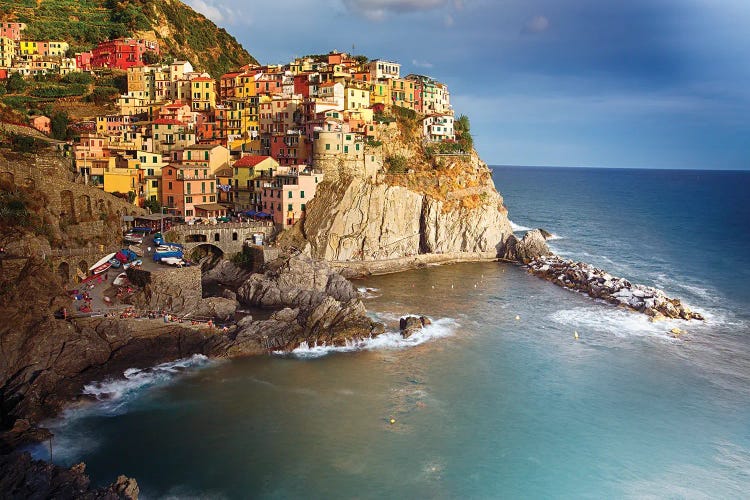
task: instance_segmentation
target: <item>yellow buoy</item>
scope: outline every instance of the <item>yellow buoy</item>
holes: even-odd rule
[[[515,320],[518,320],[516,321],[520,320],[520,316],[518,315],[516,315],[515,318]]]
[[[579,339],[579,335],[577,331],[574,331],[574,337],[577,341]]]
[[[396,422],[397,421],[393,418],[390,419],[390,424],[395,424]]]

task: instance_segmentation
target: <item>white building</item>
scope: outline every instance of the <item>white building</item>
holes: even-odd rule
[[[438,142],[446,140],[455,140],[454,123],[454,117],[451,115],[431,115],[423,118],[423,132],[425,140],[432,142]]]

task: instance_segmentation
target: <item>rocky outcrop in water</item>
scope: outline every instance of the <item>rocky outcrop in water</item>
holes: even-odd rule
[[[431,320],[424,316],[409,316],[400,318],[399,327],[401,334],[403,338],[408,338],[415,333],[427,326],[431,324]]]
[[[369,319],[358,293],[351,283],[329,267],[325,262],[300,255],[294,257],[279,259],[269,264],[266,273],[252,275],[237,291],[238,300],[245,304],[259,307],[279,309],[268,321],[254,321],[242,326],[228,352],[240,349],[248,342],[260,343],[264,348],[271,350],[291,350],[303,343],[312,344],[342,345],[349,341],[377,335],[383,332],[383,326]]]
[[[45,498],[66,499],[103,500],[137,500],[139,495],[139,488],[136,480],[120,475],[113,484],[103,488],[91,488],[90,480],[85,473],[85,464],[81,463],[68,468],[61,467],[39,460],[33,460],[29,453],[14,453],[7,455],[0,455],[0,497],[5,498],[29,498],[40,499]]]
[[[692,311],[678,299],[670,298],[661,290],[643,285],[631,283],[627,280],[613,276],[603,270],[585,263],[566,260],[554,255],[540,256],[528,263],[529,272],[565,288],[585,293],[594,298],[603,300],[607,302],[649,315],[655,319],[670,318],[688,320],[695,319],[702,320],[703,316],[699,313]]]
[[[502,256],[504,260],[514,261],[526,264],[539,257],[553,254],[546,243],[546,237],[543,233],[550,234],[540,229],[535,229],[527,232],[520,241],[515,235],[510,235],[506,241],[503,251]]]

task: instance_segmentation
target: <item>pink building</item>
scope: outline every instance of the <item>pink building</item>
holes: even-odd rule
[[[270,181],[265,181],[262,186],[261,201],[263,211],[272,215],[275,223],[284,228],[290,227],[303,218],[306,212],[306,206],[315,196],[318,184],[324,179],[322,171],[298,166],[289,168],[288,172],[275,175]]]
[[[21,33],[26,27],[26,23],[6,22],[0,22],[0,36],[12,39],[15,41],[20,41],[21,37]]]

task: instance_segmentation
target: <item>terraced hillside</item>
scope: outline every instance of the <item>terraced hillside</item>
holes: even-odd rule
[[[28,26],[23,38],[39,40],[47,39],[67,41],[75,51],[88,49],[98,42],[111,38],[127,36],[135,36],[159,41],[166,56],[190,60],[196,68],[208,72],[215,78],[232,68],[256,61],[237,41],[234,37],[205,17],[178,0],[0,0],[0,20],[25,22]]]

